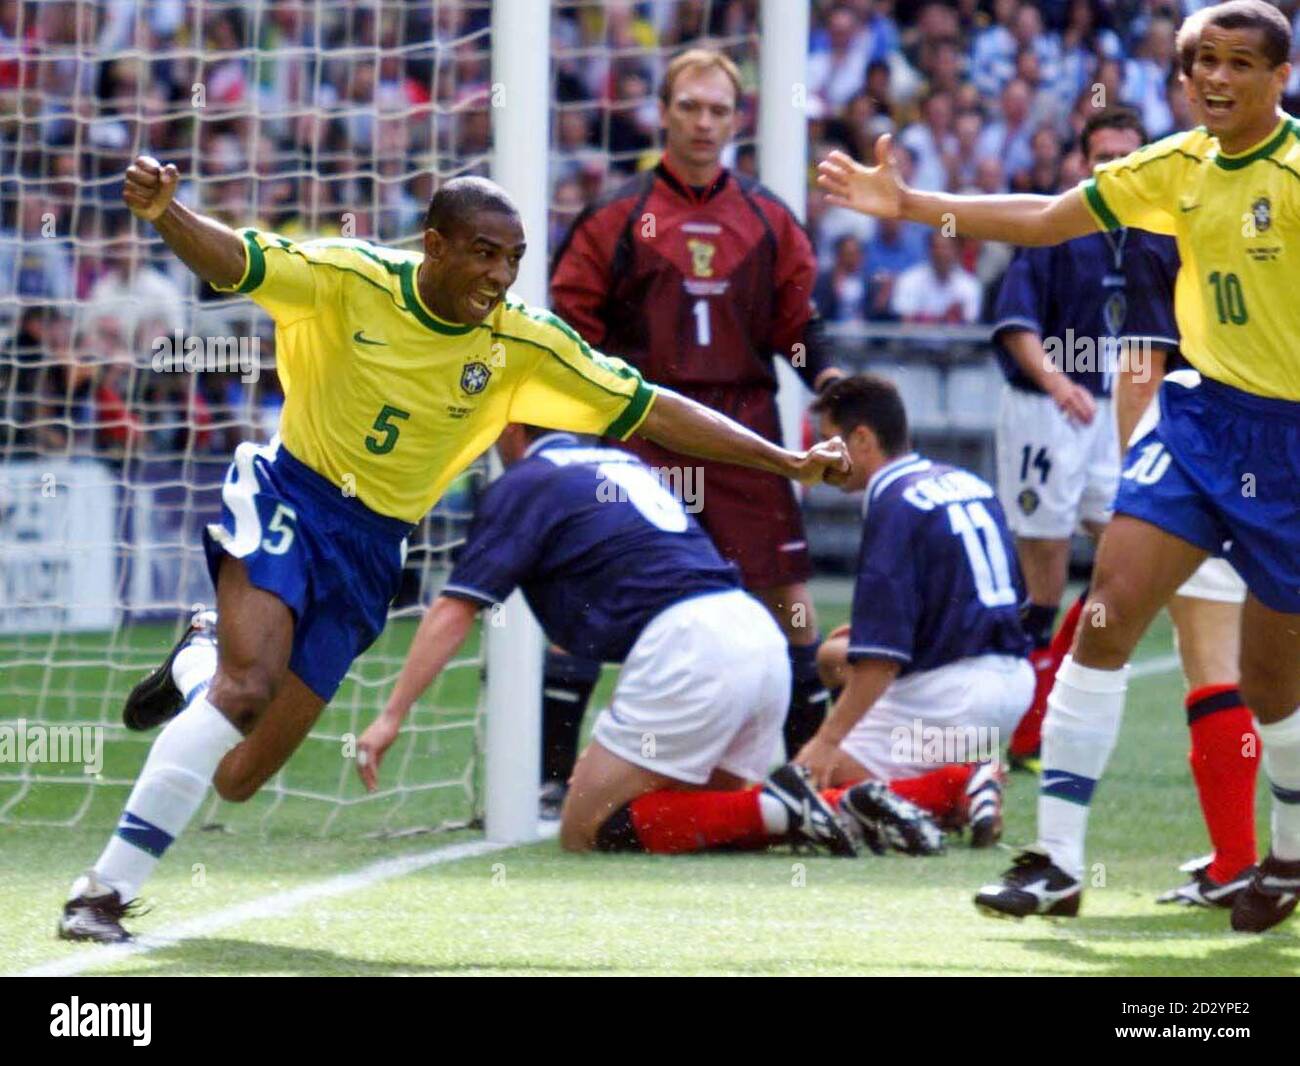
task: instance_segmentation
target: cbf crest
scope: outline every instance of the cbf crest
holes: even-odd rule
[[[463,368],[460,383],[462,391],[471,395],[481,393],[486,387],[491,376],[491,371],[485,363],[479,361],[475,361],[466,364]]]
[[[1261,196],[1254,201],[1251,206],[1251,212],[1256,233],[1264,233],[1271,227],[1271,203],[1267,196]]]

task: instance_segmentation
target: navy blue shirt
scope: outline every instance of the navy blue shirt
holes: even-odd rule
[[[1055,366],[1096,396],[1110,396],[1118,349],[1112,346],[1121,339],[1145,340],[1155,349],[1178,350],[1178,336],[1173,303],[1174,285],[1180,263],[1174,239],[1135,229],[1123,229],[1109,233],[1096,233],[1052,246],[1018,249],[1005,275],[995,309],[994,339],[1004,375],[1012,386],[1026,391],[1042,392],[1023,372],[1003,343],[1005,333],[1028,329],[1044,339],[1045,353]]]
[[[898,458],[877,472],[868,484],[850,630],[849,661],[878,657],[900,662],[900,675],[936,668],[961,659],[988,654],[1027,656],[1031,646],[1019,620],[1024,588],[1011,535],[992,487],[964,469],[929,461],[914,453]]]
[[[556,433],[537,439],[524,457],[490,485],[482,498],[444,594],[487,604],[502,602],[519,585],[549,640],[575,655],[607,662],[622,662],[646,625],[665,608],[697,595],[740,588],[737,568],[722,559],[709,537],[649,468],[632,455],[617,449],[582,446],[572,435]]]

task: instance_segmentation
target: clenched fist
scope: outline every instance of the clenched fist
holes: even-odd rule
[[[145,221],[153,221],[163,214],[171,202],[179,184],[179,172],[173,164],[162,165],[154,158],[142,155],[126,170],[123,200],[135,216]]]

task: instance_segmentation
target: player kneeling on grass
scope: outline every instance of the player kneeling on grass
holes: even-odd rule
[[[838,811],[813,789],[801,768],[787,764],[771,774],[760,789],[749,785],[766,776],[779,745],[791,682],[784,637],[769,612],[742,589],[737,568],[724,560],[700,526],[636,456],[616,449],[587,446],[572,436],[512,424],[496,445],[508,471],[485,492],[449,582],[421,622],[387,707],[358,741],[358,770],[368,789],[377,788],[379,766],[412,706],[462,645],[480,608],[504,601],[519,585],[550,641],[587,659],[624,664],[611,706],[599,716],[592,741],[576,765],[561,816],[561,842],[567,850],[643,850],[668,854],[719,847],[759,847],[785,840],[813,843],[841,856],[856,854],[856,836],[920,852],[938,843],[939,832],[925,814],[872,781]]]
[[[996,753],[1032,700],[1034,677],[1019,609],[1024,593],[1011,535],[992,487],[968,471],[927,459],[910,450],[905,409],[894,385],[878,375],[863,374],[832,383],[812,405],[823,436],[842,435],[855,465],[844,491],[865,490],[863,528],[850,625],[825,641],[818,658],[824,682],[841,691],[823,725],[795,759],[810,769],[818,785],[851,785],[868,778],[888,781],[892,790],[933,814],[946,827],[969,826],[972,846],[990,845],[1001,837],[1001,772]]]
[[[442,184],[430,202],[419,252],[387,248],[354,238],[301,242],[250,229],[238,233],[176,201],[179,171],[143,155],[126,171],[123,198],[136,217],[149,222],[190,270],[220,291],[246,294],[268,312],[276,325],[276,360],[286,399],[277,438],[267,447],[241,443],[222,489],[222,520],[207,527],[204,544],[219,611],[210,687],[178,660],[199,634],[195,630],[129,695],[123,721],[134,730],[162,725],[113,835],[93,867],[73,883],[57,929],[63,938],[111,943],[131,938],[121,924],[142,884],[199,808],[211,783],[226,800],[247,800],[285,764],[339,687],[350,665],[379,635],[402,576],[406,537],[452,483],[509,422],[523,420],[623,439],[638,432],[674,449],[813,482],[844,475],[848,464],[839,446],[822,444],[805,453],[791,453],[700,404],[647,385],[635,370],[586,346],[563,321],[509,297],[526,245],[519,213],[502,188],[468,175]]]

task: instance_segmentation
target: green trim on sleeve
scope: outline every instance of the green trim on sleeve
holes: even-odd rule
[[[1096,178],[1089,178],[1082,184],[1087,204],[1096,218],[1106,230],[1114,230],[1122,228],[1122,224],[1109,208],[1097,187]]]
[[[625,441],[644,421],[657,394],[655,389],[642,380],[638,380],[637,388],[623,412],[609,426],[603,435]]]
[[[247,251],[247,262],[244,275],[234,291],[245,294],[256,290],[264,281],[266,272],[265,253],[257,242],[257,231],[250,229],[242,231]]]

